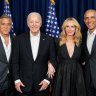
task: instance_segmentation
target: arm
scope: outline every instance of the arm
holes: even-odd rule
[[[57,62],[56,49],[56,45],[52,37],[50,40],[50,44],[49,57],[49,62],[50,60],[48,67],[52,68],[53,67],[56,71]],[[52,66],[49,65],[53,64],[52,65]]]
[[[16,39],[14,42],[14,45],[12,51],[11,61],[12,71],[13,80],[16,81],[14,80],[20,79],[19,76],[19,42],[17,38]]]
[[[12,52],[11,64],[12,68],[12,74],[15,85],[16,90],[20,92],[21,94],[22,92],[20,86],[23,86],[24,88],[24,85],[21,81],[19,75],[19,40],[17,38],[14,42],[14,44]]]
[[[45,78],[45,79],[40,82],[39,85],[41,85],[40,91],[47,89],[48,85],[49,85],[48,80],[50,83],[50,79],[53,79],[49,77],[53,77],[57,63],[56,58],[55,45],[55,44],[52,38],[50,39],[49,40],[50,44],[49,49],[49,55],[48,68],[48,73]],[[47,79],[47,83],[46,81]],[[50,62],[49,63],[49,61],[50,61]],[[48,77],[48,75],[49,75],[49,76]]]

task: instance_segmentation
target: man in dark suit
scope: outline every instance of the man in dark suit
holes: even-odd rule
[[[14,48],[12,57],[12,66],[13,76],[15,83],[15,87],[17,91],[18,95],[19,96],[48,96],[48,86],[50,82],[50,80],[47,75],[48,67],[48,59],[53,65],[55,69],[56,65],[56,60],[55,49],[54,42],[52,38],[40,32],[40,28],[42,24],[42,20],[40,14],[35,12],[33,12],[29,14],[27,20],[27,24],[30,30],[29,32],[24,33],[17,37],[15,42],[14,44]]]
[[[83,48],[85,48],[84,52],[85,50],[85,79],[87,94],[87,96],[96,96],[96,10],[90,9],[91,10],[87,10],[84,15],[84,21],[88,29],[87,33],[86,34],[83,39],[85,39],[85,42],[83,42],[84,44]]]
[[[10,66],[11,51],[12,51],[14,37],[10,36],[9,33],[11,29],[12,23],[12,21],[10,17],[6,15],[4,15],[0,17],[0,96],[14,96],[11,89],[12,89],[11,79]]]

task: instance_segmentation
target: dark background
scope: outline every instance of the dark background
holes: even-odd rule
[[[43,33],[44,32],[45,32],[46,17],[47,11],[48,13],[48,8],[50,0],[9,0],[10,4],[11,14],[12,12],[12,17],[14,24],[14,30],[17,35],[28,31],[27,23],[26,22],[27,16],[30,12],[35,11],[40,13],[42,17],[43,21],[43,24],[41,29]],[[89,9],[96,9],[96,0],[55,0],[56,13],[58,21],[59,26],[61,29],[61,26],[64,20],[68,17],[72,17],[76,18],[81,25],[82,29],[82,33],[84,31],[85,33],[86,28],[83,21],[83,16],[85,11]],[[0,17],[3,13],[4,5],[4,0],[0,0]]]

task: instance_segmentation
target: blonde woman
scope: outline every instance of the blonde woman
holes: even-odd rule
[[[56,76],[53,89],[53,94],[51,95],[56,96],[86,96],[85,91],[84,81],[83,76],[82,70],[80,66],[79,62],[81,51],[80,45],[81,43],[82,37],[81,32],[81,28],[79,24],[75,18],[69,17],[71,18],[67,18],[64,22],[62,26],[62,31],[60,35],[59,45],[58,52],[58,57],[59,61],[58,68],[56,75]]]

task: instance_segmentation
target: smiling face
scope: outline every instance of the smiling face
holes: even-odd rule
[[[41,25],[41,17],[39,16],[40,15],[35,13],[30,15],[29,16],[27,20],[27,23],[29,28],[33,35],[35,35],[39,33]]]
[[[90,32],[93,32],[96,28],[96,11],[94,10],[90,10],[86,12],[84,16],[84,21]]]
[[[74,36],[76,29],[76,28],[73,21],[69,20],[71,21],[68,21],[66,25],[65,30],[67,36]]]
[[[9,35],[9,33],[11,29],[11,23],[12,23],[10,18],[2,18],[0,21],[0,31],[1,35]]]

